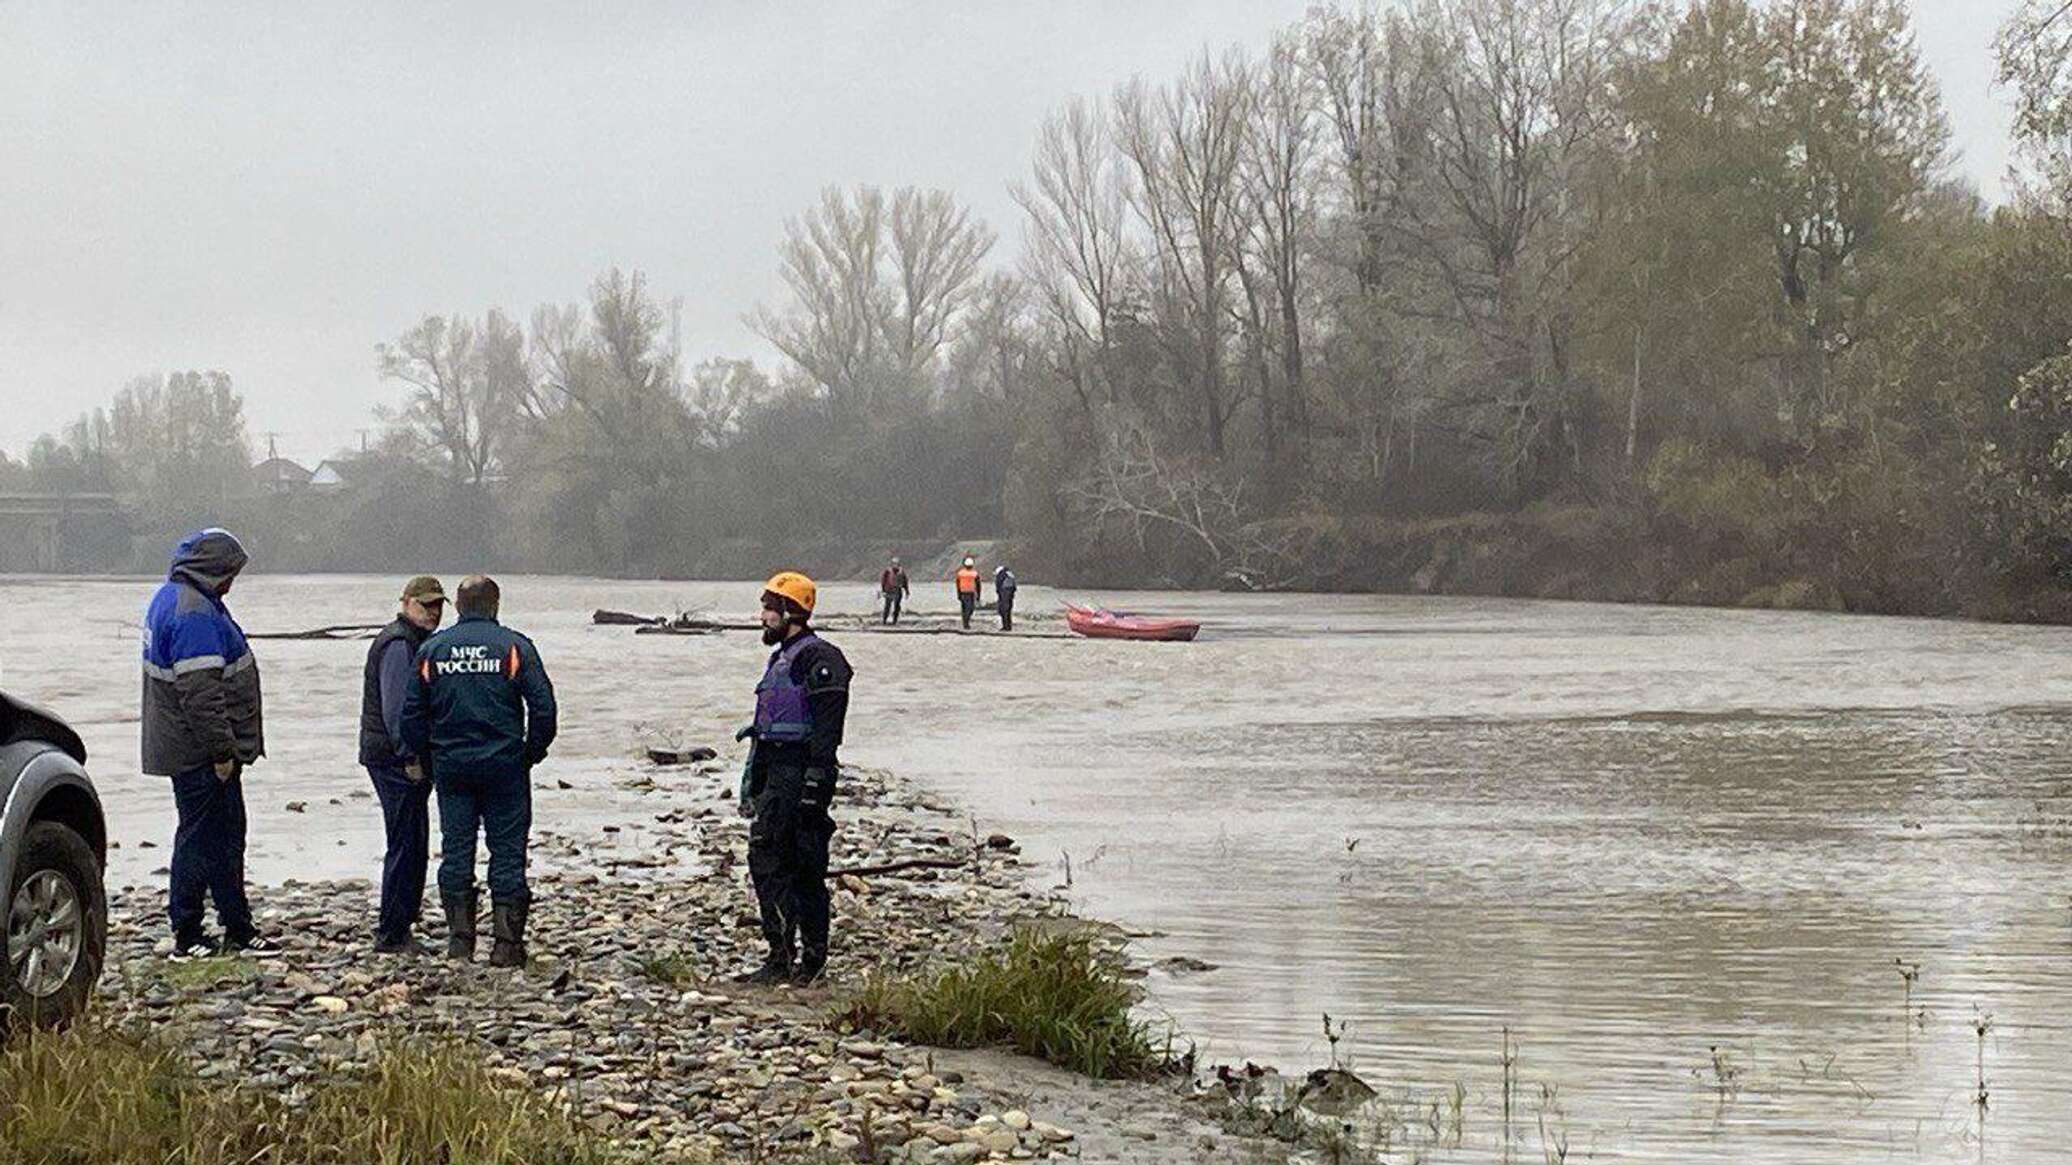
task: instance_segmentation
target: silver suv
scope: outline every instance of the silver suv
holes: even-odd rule
[[[0,693],[0,918],[5,924],[5,957],[0,959],[0,1031],[18,1021],[54,1026],[73,1018],[85,1007],[101,973],[106,939],[106,900],[103,882],[106,830],[100,802],[84,766],[87,754],[79,735],[52,713]]]

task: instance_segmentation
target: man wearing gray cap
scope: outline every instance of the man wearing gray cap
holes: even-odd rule
[[[386,839],[379,914],[373,947],[377,953],[405,953],[418,949],[410,931],[420,916],[428,866],[429,800],[433,786],[420,759],[405,740],[399,724],[405,699],[417,679],[415,657],[418,649],[441,624],[446,598],[437,578],[419,575],[405,583],[396,619],[382,630],[370,646],[365,665],[359,739],[359,762],[367,768],[383,811]]]

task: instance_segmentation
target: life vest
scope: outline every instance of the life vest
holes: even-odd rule
[[[756,704],[754,720],[754,735],[757,740],[778,743],[797,743],[805,741],[813,730],[813,720],[807,689],[792,679],[793,662],[804,646],[816,638],[812,632],[798,636],[773,654],[762,679],[756,687]]]
[[[959,569],[956,575],[956,587],[959,594],[970,594],[977,593],[981,577],[975,568],[966,567]]]

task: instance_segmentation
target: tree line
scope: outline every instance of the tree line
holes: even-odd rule
[[[1061,581],[1348,587],[1389,584],[1420,563],[1438,587],[1736,602],[1780,592],[1870,611],[2013,610],[2062,585],[2072,554],[2072,12],[2031,0],[1999,31],[1999,80],[2016,98],[2021,167],[2002,206],[1951,178],[1949,127],[1900,0],[1707,0],[1637,6],[1606,0],[1408,0],[1380,7],[1318,8],[1259,52],[1204,53],[1177,77],[1134,79],[1058,108],[1037,133],[1028,174],[1014,184],[1016,248],[944,191],[831,188],[787,222],[777,258],[787,297],[745,317],[782,359],[684,361],[663,303],[638,272],[609,271],[574,305],[431,317],[378,349],[379,370],[406,391],[372,463],[476,504],[469,527],[505,561],[544,569],[676,573],[718,542],[1009,536],[1030,575]],[[46,468],[97,447],[78,427],[38,448]],[[1458,564],[1494,558],[1500,578]]]

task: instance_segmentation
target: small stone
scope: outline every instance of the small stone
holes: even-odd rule
[[[930,1155],[930,1160],[949,1163],[953,1165],[969,1165],[985,1155],[987,1150],[978,1144],[968,1142],[938,1147]]]
[[[328,1014],[342,1014],[349,1009],[349,1004],[345,999],[331,995],[319,995],[311,1000],[312,1005],[317,1009]]]
[[[285,808],[287,812],[296,813],[306,813],[306,802],[298,801],[291,801],[286,803]]]
[[[1001,1117],[1001,1123],[1016,1131],[1025,1131],[1031,1129],[1031,1120],[1026,1112],[1018,1109],[1005,1112]]]

